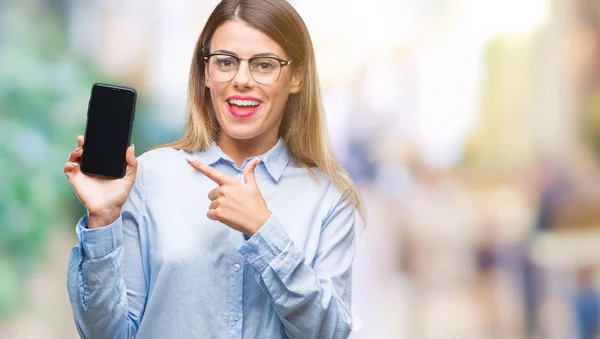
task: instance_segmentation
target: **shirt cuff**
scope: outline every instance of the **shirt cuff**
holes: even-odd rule
[[[81,259],[85,256],[89,258],[95,258],[104,256],[121,246],[123,242],[122,225],[122,220],[121,216],[113,223],[100,228],[91,229],[87,229],[88,221],[88,216],[84,215],[80,220],[77,226],[76,231],[78,236]]]
[[[260,272],[264,270],[274,258],[278,256],[289,243],[290,239],[286,231],[277,218],[272,213],[270,217],[262,227],[250,238],[239,247],[238,251],[253,268]]]

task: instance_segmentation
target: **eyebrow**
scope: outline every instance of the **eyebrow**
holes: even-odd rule
[[[251,57],[274,57],[282,59],[284,59],[274,53],[266,52],[262,53],[259,53],[252,56]],[[236,56],[238,56],[237,53],[230,51],[222,49],[220,49],[213,52],[214,53],[221,53],[230,54]]]

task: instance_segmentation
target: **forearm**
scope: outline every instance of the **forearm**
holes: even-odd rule
[[[256,277],[264,292],[271,297],[272,303],[282,322],[286,333],[291,338],[346,338],[350,335],[352,320],[350,309],[350,298],[342,299],[336,292],[330,281],[318,281],[313,270],[308,265],[300,264],[286,277],[282,280],[280,275],[275,272],[273,268],[268,267]]]
[[[304,256],[289,238],[276,218],[271,218],[264,227],[238,250],[248,260],[254,271],[254,276],[264,292],[270,299],[284,327],[286,334],[291,338],[347,338],[351,331],[350,297],[351,293],[351,273],[352,255],[344,256],[330,269],[325,262],[320,271],[306,264]],[[351,244],[353,238],[348,240]]]
[[[123,245],[121,229],[121,218],[114,223],[101,229],[91,230],[81,230],[79,233],[80,243],[72,249],[69,266],[67,285],[76,325],[81,336],[85,338],[133,338],[139,325],[140,313],[130,310],[125,281],[122,274],[123,256]]]

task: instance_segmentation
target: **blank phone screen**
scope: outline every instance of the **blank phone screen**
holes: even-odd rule
[[[123,177],[126,167],[125,156],[130,140],[131,125],[133,121],[136,95],[132,89],[118,88],[96,84],[93,88],[88,111],[88,116],[82,161],[82,171],[86,173],[115,178]]]

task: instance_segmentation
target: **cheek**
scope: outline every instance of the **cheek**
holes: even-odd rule
[[[213,104],[218,104],[223,101],[222,100],[221,98],[224,91],[222,84],[210,83],[210,90],[211,98],[213,102]]]
[[[283,110],[286,104],[289,95],[288,94],[288,88],[285,86],[281,86],[281,87],[277,89],[277,90],[272,97],[273,99],[271,102],[272,109],[276,111],[279,115],[283,114]]]
[[[284,77],[282,73],[282,75],[278,82],[272,85],[268,89],[264,90],[268,93],[268,95],[272,104],[279,107],[283,107],[289,95],[290,86],[290,81],[289,77]]]
[[[218,104],[218,100],[216,95],[213,89],[211,87],[210,92],[211,103],[213,107],[213,108],[217,110],[217,113],[219,109]]]

